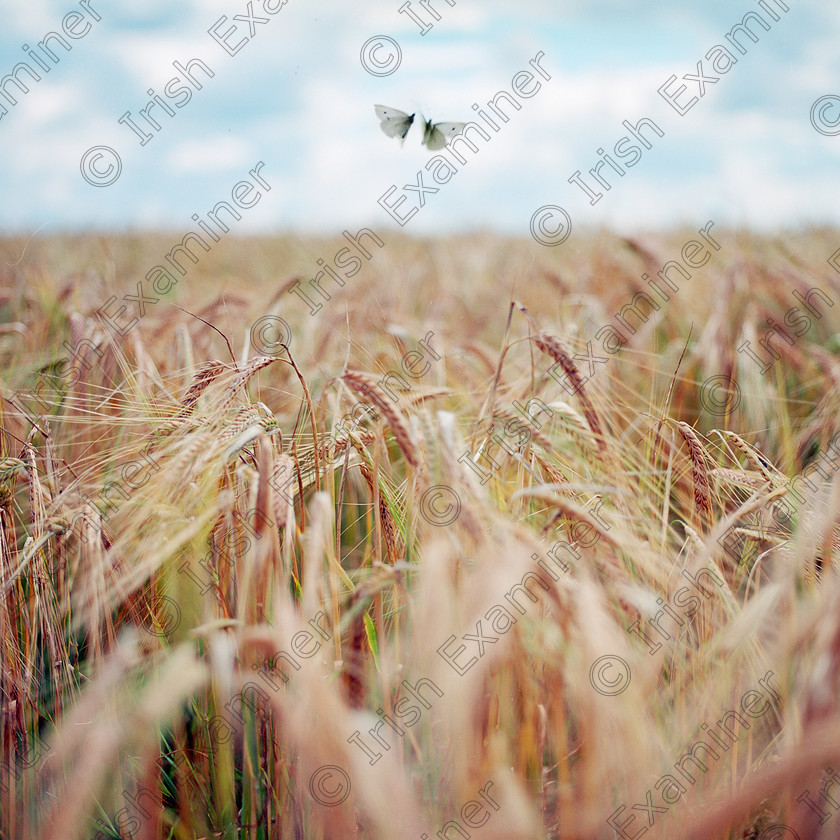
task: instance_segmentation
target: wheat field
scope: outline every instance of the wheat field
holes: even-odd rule
[[[344,285],[322,276],[321,293],[307,282],[344,239],[282,236],[225,239],[157,295],[145,277],[172,245],[172,235],[40,236],[0,241],[1,448],[0,457],[0,838],[102,838],[509,839],[544,838],[834,838],[838,834],[840,733],[840,590],[832,556],[840,545],[840,363],[840,275],[830,262],[840,236],[827,228],[764,234],[706,228],[626,237],[595,230],[555,249],[483,233],[432,239],[392,236]]]

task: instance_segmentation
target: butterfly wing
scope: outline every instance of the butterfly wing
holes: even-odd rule
[[[434,127],[431,120],[427,120],[423,116],[424,122],[424,130],[423,137],[420,143],[428,146]]]
[[[452,138],[461,132],[466,127],[466,123],[460,122],[443,122],[432,125],[430,121],[426,123],[423,141],[428,148],[433,151],[443,149]]]
[[[405,138],[414,120],[414,114],[410,115],[400,110],[380,105],[375,105],[375,111],[377,116],[380,120],[380,129],[389,137],[398,137],[402,140]]]

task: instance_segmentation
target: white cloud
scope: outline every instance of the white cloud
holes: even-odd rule
[[[193,0],[175,7],[160,0],[129,8],[91,0],[104,20],[0,122],[4,148],[0,187],[8,200],[0,209],[0,225],[37,228],[46,213],[62,216],[68,225],[108,221],[118,225],[184,226],[197,208],[195,194],[223,196],[236,173],[263,159],[274,189],[241,224],[326,228],[395,225],[375,201],[391,185],[413,183],[430,154],[420,146],[420,112],[436,120],[473,120],[472,102],[485,103],[541,50],[551,77],[489,142],[412,220],[406,231],[451,230],[478,222],[526,233],[530,211],[549,201],[566,205],[580,224],[662,225],[715,214],[745,223],[767,225],[801,218],[840,221],[836,173],[840,138],[818,135],[808,120],[810,105],[821,94],[838,93],[840,10],[794,8],[785,18],[785,30],[762,39],[685,117],[679,117],[655,92],[672,73],[693,71],[696,62],[748,8],[712,0],[695,9],[666,1],[566,0],[560,8],[551,0],[487,0],[482,4],[434,2],[442,18],[426,36],[399,10],[399,0],[369,0],[360,6],[340,7],[325,0],[290,0],[236,57],[229,57],[205,32],[219,16],[241,14],[245,0]],[[567,178],[577,169],[587,172],[598,162],[597,148],[611,149],[625,131],[620,123],[651,116],[667,133],[593,208]],[[173,74],[173,60],[205,59],[217,76],[145,145],[116,119],[125,110],[136,112]],[[22,44],[56,28],[71,6],[35,0],[7,10],[0,45],[14,62]],[[115,186],[97,190],[84,183],[78,171],[80,154],[97,142],[115,146],[123,160],[123,176]],[[402,65],[392,76],[375,77],[363,71],[358,54],[366,38],[388,34],[402,45]],[[403,148],[380,132],[372,105],[379,102],[419,114]],[[796,60],[778,57],[782,43],[795,45]]]
[[[210,137],[202,139],[180,142],[169,151],[166,157],[166,165],[178,174],[241,168],[252,164],[254,155],[251,144],[245,138],[221,136]]]

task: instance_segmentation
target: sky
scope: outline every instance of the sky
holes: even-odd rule
[[[167,229],[187,232],[224,200],[241,218],[225,217],[236,234],[276,231],[332,233],[369,227],[425,235],[491,229],[557,244],[574,227],[609,227],[624,232],[715,222],[764,229],[840,222],[840,6],[833,0],[692,1],[532,0],[360,0],[342,5],[324,0],[145,0],[141,2],[31,0],[5,5],[0,33],[0,232]],[[436,153],[424,147],[422,115],[437,121],[475,121],[485,135],[471,129],[472,145]],[[381,132],[374,103],[417,114],[404,143]],[[754,41],[742,31],[733,44],[726,36],[749,13],[759,14],[769,29],[750,17]],[[194,83],[168,83],[180,75],[175,64],[190,68]],[[494,124],[492,129],[472,108],[475,103]],[[640,141],[628,135],[643,119]],[[506,121],[488,107],[494,98]]]

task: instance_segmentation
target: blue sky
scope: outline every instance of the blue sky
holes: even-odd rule
[[[277,230],[332,232],[363,227],[401,229],[377,202],[392,185],[414,205],[417,193],[405,190],[432,156],[423,146],[419,112],[438,120],[471,120],[473,103],[485,105],[542,51],[541,65],[551,77],[480,148],[405,224],[404,232],[422,234],[489,228],[527,236],[534,211],[549,204],[563,207],[576,226],[609,226],[626,231],[714,221],[765,228],[840,220],[840,93],[840,8],[835,3],[787,1],[787,13],[776,0],[733,2],[587,2],[432,0],[440,21],[413,0],[411,9],[434,25],[426,34],[399,8],[404,0],[364,0],[342,6],[322,0],[289,0],[272,15],[262,9],[283,0],[253,0],[253,36],[232,56],[206,31],[225,16],[216,33],[237,26],[227,43],[235,44],[248,36],[247,0],[113,2],[29,0],[6,6],[0,36],[0,78],[29,58],[24,51],[66,22],[77,35],[68,53],[53,44],[60,60],[23,94],[5,85],[19,100],[0,118],[0,230],[22,232],[86,229],[194,229],[193,213],[203,216],[262,160],[261,175],[270,186],[235,226],[237,234]],[[731,68],[682,116],[656,92],[671,76],[712,72],[705,56],[747,12],[759,12],[769,23]],[[569,179],[578,169],[594,184],[587,172],[627,133],[621,122],[650,118],[664,132],[621,177],[604,167],[611,188],[593,205]],[[146,144],[118,119],[128,110],[140,124],[139,110],[174,77],[173,61],[186,62],[200,58],[213,72],[187,102],[168,115],[154,108],[161,126]],[[399,69],[380,77],[364,71],[359,55],[366,41],[382,34],[400,44]],[[79,171],[86,151],[104,145],[120,156],[120,176],[108,186],[91,186]],[[419,114],[403,146],[380,132],[374,102]],[[683,103],[699,88],[694,81],[682,81],[687,87]],[[824,110],[811,108],[823,96]]]

